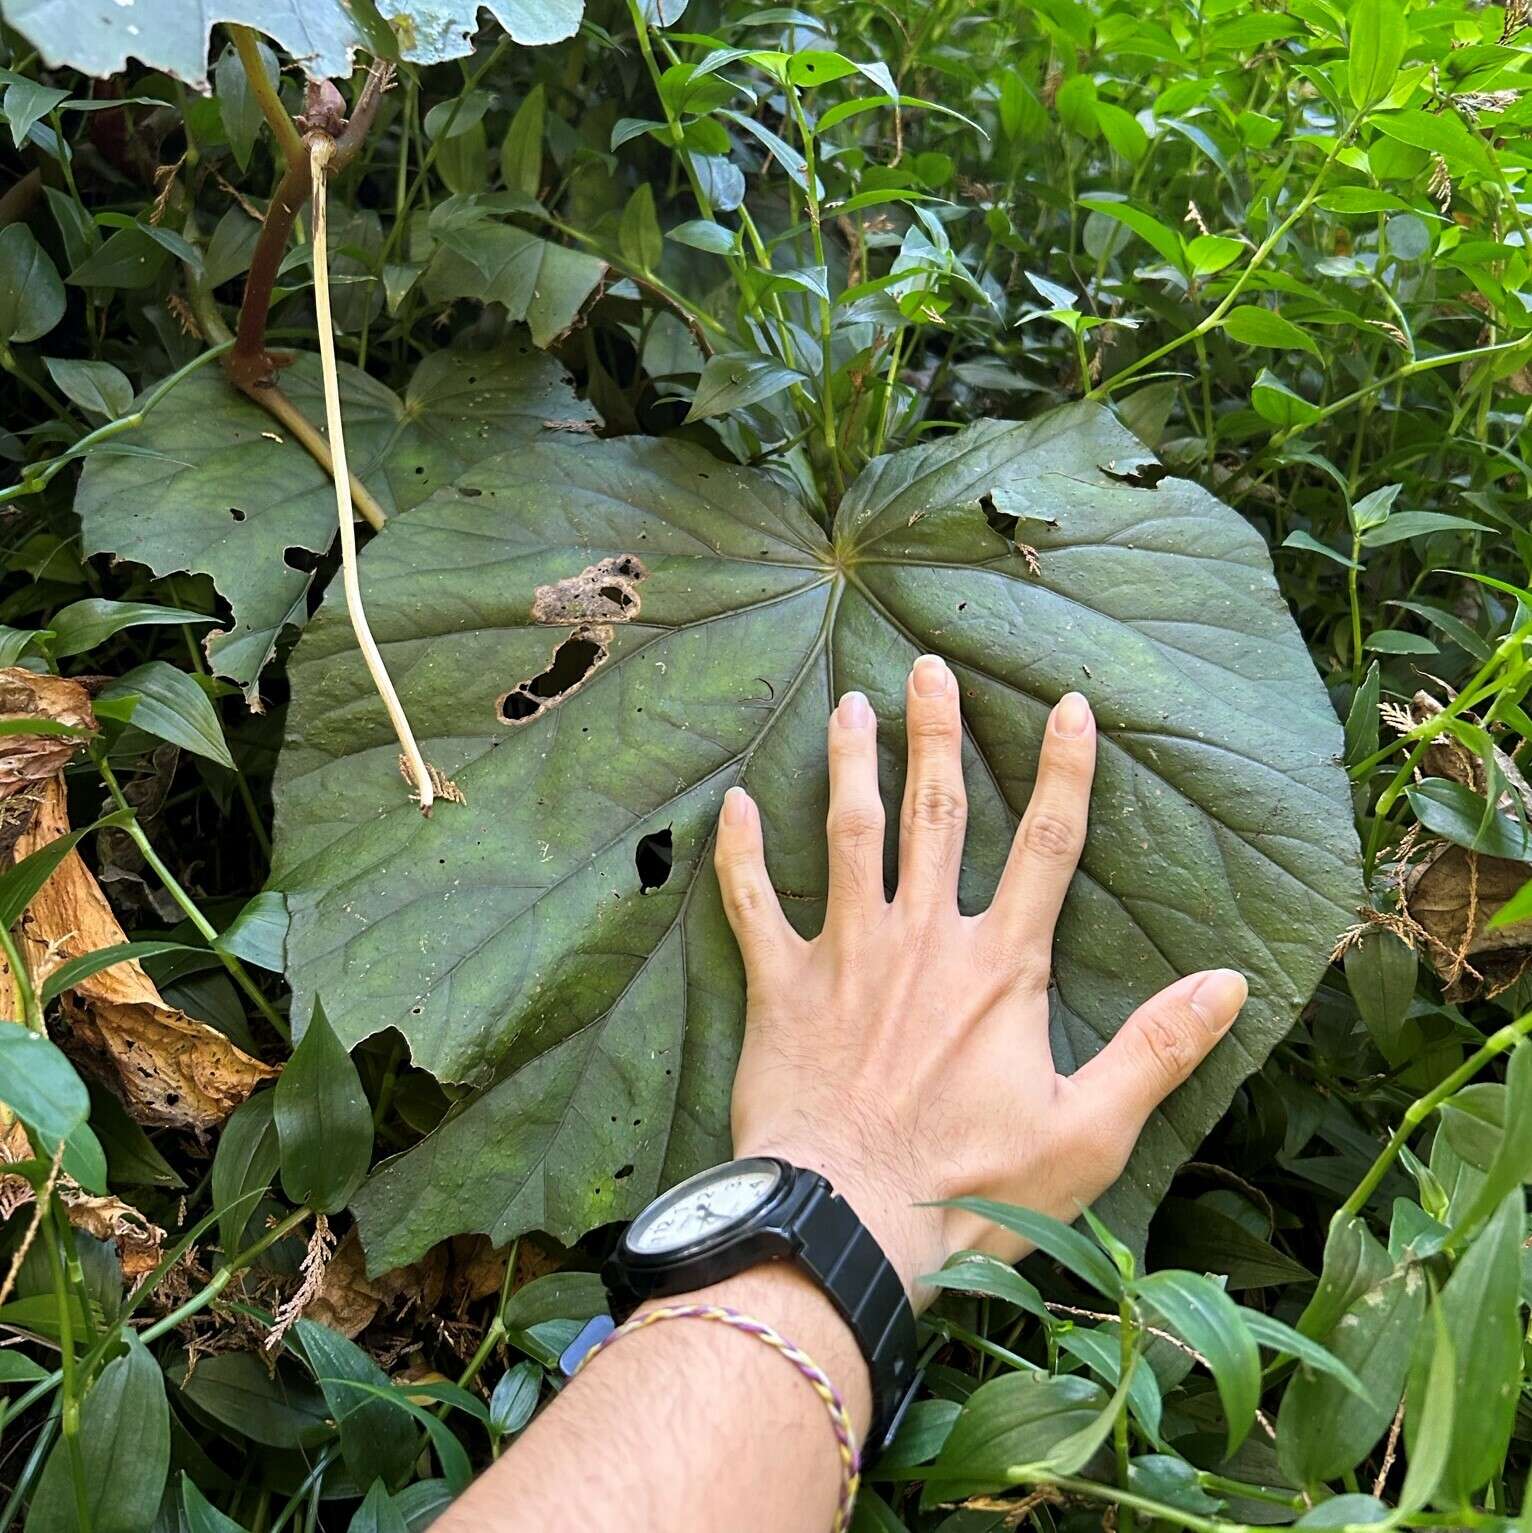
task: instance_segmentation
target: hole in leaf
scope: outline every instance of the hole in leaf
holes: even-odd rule
[[[648,893],[663,886],[669,880],[673,863],[673,840],[671,826],[651,833],[640,838],[635,851],[635,863],[642,893]]]
[[[312,573],[318,566],[318,555],[312,551],[298,546],[290,546],[284,549],[283,558],[285,564],[290,568],[301,572]]]
[[[604,638],[611,631],[583,628],[562,642],[556,649],[546,670],[511,689],[499,700],[498,711],[502,722],[517,724],[528,722],[578,688],[607,657],[608,651]]]
[[[235,507],[229,507],[229,513],[232,519],[237,523],[243,523],[246,519],[246,514],[242,509]]]
[[[991,529],[1008,541],[1014,541],[1019,520],[1017,516],[1000,510],[990,493],[986,492],[980,498],[980,506]]]
[[[1169,471],[1164,465],[1150,459],[1127,463],[1120,467],[1115,460],[1100,466],[1102,472],[1115,481],[1137,487],[1153,489],[1166,477]]]
[[[459,493],[465,497],[476,498],[482,495],[483,491],[481,488],[473,486],[459,486]]]
[[[621,1180],[631,1175],[635,1169],[632,1163],[627,1163],[613,1172],[614,1180]]]

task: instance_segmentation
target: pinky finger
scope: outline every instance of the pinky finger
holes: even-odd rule
[[[798,938],[786,920],[766,869],[762,828],[758,808],[742,787],[734,786],[726,792],[713,854],[725,912],[741,951],[748,975],[754,976]]]

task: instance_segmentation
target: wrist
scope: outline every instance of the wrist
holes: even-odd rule
[[[746,1138],[736,1145],[737,1156],[771,1155],[823,1176],[871,1234],[900,1279],[909,1302],[918,1314],[933,1294],[917,1282],[920,1277],[941,1267],[950,1253],[945,1240],[945,1210],[922,1206],[922,1195],[914,1189],[915,1177],[899,1173],[886,1162],[875,1167],[864,1157],[841,1152],[823,1140],[810,1141],[768,1134]]]

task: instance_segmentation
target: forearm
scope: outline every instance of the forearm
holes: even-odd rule
[[[839,1493],[841,1464],[829,1416],[808,1380],[789,1361],[759,1339],[713,1321],[677,1318],[624,1336],[594,1359],[497,1463],[437,1523],[441,1533],[551,1533],[613,1526],[636,1533],[727,1527],[733,1533],[829,1529]],[[814,1283],[784,1263],[771,1263],[666,1303],[714,1303],[736,1309],[770,1325],[812,1358],[834,1383],[850,1414],[858,1443],[864,1438],[871,1412],[867,1369],[852,1334]]]

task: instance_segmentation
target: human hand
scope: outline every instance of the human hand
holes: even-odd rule
[[[1033,793],[992,904],[981,916],[962,916],[956,899],[966,814],[957,681],[939,657],[923,656],[907,681],[908,775],[901,816],[898,889],[890,902],[883,889],[884,814],[878,790],[875,717],[861,693],[844,696],[829,722],[829,900],[823,932],[807,942],[787,922],[767,876],[759,811],[742,788],[728,791],[714,853],[726,911],[742,952],[747,976],[747,1026],[731,1104],[736,1155],[773,1154],[824,1173],[873,1232],[919,1303],[915,1279],[970,1246],[1015,1261],[1028,1249],[1018,1238],[965,1211],[919,1206],[968,1194],[1009,1201],[1070,1221],[1117,1178],[1151,1110],[1186,1078],[1230,1026],[1248,994],[1244,977],[1229,969],[1186,975],[1141,1005],[1109,1044],[1070,1077],[1056,1073],[1049,1046],[1047,993],[1055,922],[1084,843],[1096,744],[1094,719],[1083,695],[1067,694],[1050,714]]]

